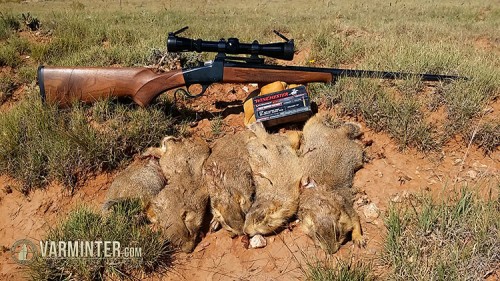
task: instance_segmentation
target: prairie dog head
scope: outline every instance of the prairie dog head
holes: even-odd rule
[[[147,219],[152,223],[156,223],[162,226],[164,233],[172,243],[174,245],[184,252],[189,253],[193,251],[196,245],[197,233],[198,228],[199,228],[196,216],[193,212],[179,211],[182,213],[169,212],[160,207],[150,203],[146,208],[145,211]]]
[[[301,222],[301,229],[308,235],[323,249],[328,253],[334,254],[347,239],[348,234],[353,231],[356,226],[359,225],[359,218],[355,212],[344,197],[335,191],[330,189],[325,185],[318,185],[313,179],[307,178],[303,178],[301,184],[301,194],[298,215]]]
[[[269,200],[267,201],[254,203],[251,209],[247,214],[244,226],[244,232],[249,235],[253,236],[257,234],[271,234],[277,229],[285,225],[289,216],[287,210],[278,202]]]

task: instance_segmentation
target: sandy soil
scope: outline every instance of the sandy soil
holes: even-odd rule
[[[481,193],[487,195],[500,181],[500,154],[498,150],[488,156],[473,146],[465,148],[459,140],[449,143],[442,151],[425,154],[412,150],[401,152],[387,134],[374,132],[365,126],[362,140],[366,145],[367,156],[370,160],[355,176],[354,188],[359,191],[355,205],[361,218],[364,234],[367,240],[367,248],[359,249],[349,241],[332,258],[348,258],[370,260],[381,252],[385,228],[383,224],[384,214],[391,202],[397,204],[407,196],[429,192],[437,198],[465,184],[475,187]],[[324,254],[292,222],[291,227],[274,236],[267,237],[267,247],[260,249],[246,249],[240,238],[231,239],[228,233],[223,230],[207,234],[192,254],[177,254],[176,263],[172,271],[163,276],[152,276],[147,279],[180,280],[286,280],[303,278],[303,272],[307,267],[306,261],[324,258]],[[0,280],[23,280],[23,267],[15,263],[11,257],[10,247],[17,240],[27,238],[35,241],[43,238],[44,234],[78,204],[87,204],[99,208],[115,173],[98,175],[84,183],[72,197],[64,191],[63,187],[55,183],[42,190],[35,190],[26,197],[15,188],[19,184],[6,175],[0,176]],[[224,118],[223,131],[230,134],[243,128],[243,117],[241,102],[256,87],[251,85],[213,85],[206,96],[197,99],[181,101],[182,105],[199,113],[200,120],[190,129],[192,133],[209,141],[213,139],[210,120],[219,112]],[[380,210],[379,217],[365,217],[364,210],[368,202],[373,202]],[[500,116],[498,106],[492,106],[493,115]],[[383,274],[384,268],[375,264],[375,271]]]

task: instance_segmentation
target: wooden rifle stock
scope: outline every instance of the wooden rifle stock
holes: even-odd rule
[[[45,102],[62,106],[69,106],[72,102],[79,101],[87,103],[91,103],[97,100],[112,97],[128,97],[141,106],[146,106],[157,96],[161,93],[167,90],[184,86],[185,82],[181,70],[176,70],[163,73],[155,73],[153,69],[145,68],[115,68],[109,67],[103,68],[95,67],[73,68],[45,67],[39,67],[38,72],[38,81],[42,98]]]

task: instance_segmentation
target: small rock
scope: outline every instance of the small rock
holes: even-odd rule
[[[12,187],[10,185],[6,185],[4,188],[4,192],[7,194],[13,193],[12,192]]]
[[[395,195],[395,196],[391,198],[391,202],[397,203],[401,203],[402,201],[402,199],[400,195],[398,194]]]
[[[245,87],[242,87],[242,90],[247,93],[249,92],[249,88],[247,86],[243,86]]]
[[[378,177],[382,178],[383,177],[383,173],[379,171],[378,173]]]
[[[404,199],[408,199],[410,197],[410,193],[405,190],[405,191],[402,192],[402,194],[396,193],[391,199],[392,202],[397,203],[401,203]]]
[[[470,171],[466,171],[468,172],[466,173],[468,177],[470,177],[472,179],[476,179],[478,175],[478,173],[477,172],[473,170],[468,170]]]
[[[380,213],[380,211],[376,205],[373,202],[369,204],[364,206],[363,208],[363,212],[366,218],[370,220],[373,220],[379,217]]]
[[[250,240],[250,248],[261,248],[266,246],[267,244],[266,239],[261,235],[254,235]]]
[[[476,161],[472,164],[472,166],[474,170],[479,172],[483,172],[487,171],[488,167],[489,166],[480,163]]]
[[[366,205],[371,202],[367,195],[365,195],[361,196],[361,197],[357,199],[355,203],[357,207],[360,207]]]
[[[458,159],[458,158],[454,160],[454,165],[458,165],[462,163],[462,159]]]

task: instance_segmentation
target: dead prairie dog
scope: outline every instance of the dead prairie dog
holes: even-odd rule
[[[349,123],[333,125],[327,125],[329,120],[327,114],[318,113],[314,116],[304,125],[303,134],[303,138],[300,150],[301,154],[302,166],[304,170],[304,176],[308,176],[315,179],[318,183],[327,185],[333,188],[348,188],[352,185],[354,173],[363,166],[363,150],[362,145],[354,141],[361,133],[360,126],[354,123]]]
[[[105,202],[103,206],[104,211],[108,210],[113,205],[116,203],[126,199],[138,198],[143,202],[144,206],[165,187],[166,180],[159,165],[158,160],[153,158],[143,159],[131,164],[116,176],[107,192]]]
[[[298,214],[302,230],[315,241],[315,243],[324,249],[327,253],[332,254],[338,251],[341,245],[346,242],[350,232],[353,243],[359,246],[364,246],[360,221],[359,217],[352,205],[352,201],[345,197],[336,190],[331,190],[327,185],[317,185],[314,181],[307,178],[302,184]]]
[[[227,135],[215,141],[211,154],[205,163],[204,170],[205,181],[210,197],[210,201],[212,212],[216,221],[220,223],[223,227],[234,235],[243,235],[243,230],[246,214],[250,209],[255,191],[255,187],[253,183],[251,167],[248,162],[249,155],[246,145],[248,140],[254,134],[247,130],[238,133],[234,135]]]
[[[289,218],[295,214],[298,207],[299,191],[299,187],[301,176],[301,169],[298,156],[293,148],[289,139],[285,136],[268,134],[261,123],[254,123],[248,126],[253,132],[255,136],[249,140],[247,146],[249,154],[249,163],[253,172],[253,176],[256,187],[255,201],[246,216],[244,232],[251,236],[258,234],[264,235],[272,233],[280,227],[284,226]]]
[[[151,202],[146,211],[148,218],[153,222],[158,222],[163,227],[168,238],[184,252],[190,252],[194,249],[200,228],[205,214],[208,201],[208,192],[202,182],[202,167],[210,152],[208,145],[202,141],[185,139],[168,139],[165,143],[165,151],[160,159],[160,165],[167,180],[167,185]]]

